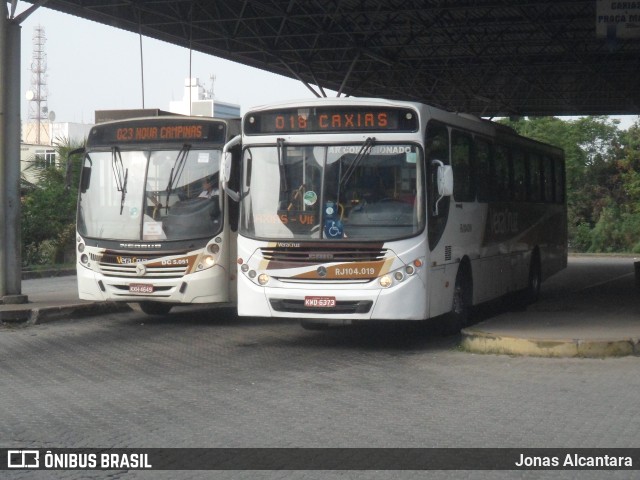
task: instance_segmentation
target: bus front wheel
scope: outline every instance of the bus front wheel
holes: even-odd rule
[[[462,328],[470,324],[472,309],[472,289],[471,274],[465,263],[461,265],[458,272],[456,278],[453,296],[452,308],[447,317],[445,323],[445,334],[458,334]]]

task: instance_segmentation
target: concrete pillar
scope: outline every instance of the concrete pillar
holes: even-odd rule
[[[0,88],[0,128],[2,132],[0,138],[0,175],[2,181],[0,211],[2,237],[0,247],[3,258],[0,262],[0,276],[4,277],[0,284],[0,293],[3,303],[24,303],[28,298],[21,293],[21,209],[20,186],[20,78],[21,26],[7,19],[6,2],[3,3],[0,33]]]
[[[7,227],[5,219],[6,205],[7,196],[6,189],[6,165],[7,161],[5,152],[6,138],[6,88],[7,66],[6,41],[8,26],[8,12],[6,2],[1,2],[0,5],[0,298],[3,298],[7,293],[7,288],[6,245],[5,234]]]
[[[22,258],[21,253],[21,205],[20,182],[21,173],[20,150],[20,92],[21,74],[20,70],[21,62],[21,26],[9,22],[7,34],[7,64],[8,82],[7,86],[8,96],[6,103],[5,148],[7,162],[6,167],[6,190],[7,200],[5,220],[7,224],[6,236],[7,248],[6,265],[8,274],[7,283],[7,293],[13,295],[21,295]]]

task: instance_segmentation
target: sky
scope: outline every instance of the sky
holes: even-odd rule
[[[144,67],[144,105],[142,91],[140,48],[140,38],[137,34],[40,7],[22,23],[21,42],[21,117],[26,120],[28,115],[27,91],[31,89],[34,27],[43,26],[46,40],[44,46],[47,63],[47,104],[49,111],[55,111],[55,122],[93,123],[95,110],[154,108],[168,110],[170,101],[182,100],[184,93],[184,80],[190,76],[190,53],[188,49],[142,36],[142,55]],[[310,98],[315,96],[299,81],[194,51],[191,55],[191,77],[197,77],[208,90],[211,85],[210,76],[215,75],[214,94],[217,100],[240,105],[242,115],[251,107],[277,101]],[[637,120],[638,116],[616,117],[621,120],[620,128],[626,129]],[[18,2],[17,15],[26,9],[30,4]]]
[[[95,110],[124,109],[137,109],[143,107],[141,79],[140,38],[137,34],[58,12],[41,6],[21,24],[21,112],[23,120],[27,118],[28,110],[27,91],[31,89],[34,27],[44,27],[46,60],[47,104],[49,111],[55,111],[55,122],[93,123]],[[214,94],[217,100],[241,105],[242,114],[251,107],[275,101],[314,97],[307,87],[298,81],[194,51],[191,57],[191,77],[198,77],[208,90],[211,85],[210,76],[215,75]],[[189,76],[190,53],[188,49],[142,36],[142,53],[144,68],[144,107],[168,110],[170,101],[182,100],[184,93],[184,82]],[[16,16],[30,5],[19,1]]]

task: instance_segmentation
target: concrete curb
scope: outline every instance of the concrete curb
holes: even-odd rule
[[[521,338],[501,335],[472,329],[462,329],[461,347],[469,353],[501,354],[523,356],[554,357],[571,357],[594,358],[629,356],[640,356],[640,338],[630,338],[618,340],[602,339],[587,340],[573,339],[560,340],[554,339]]]
[[[44,278],[56,277],[69,276],[76,275],[76,268],[52,268],[45,270],[22,270],[22,280],[26,280]]]
[[[104,302],[98,303],[88,303],[43,307],[26,308],[4,311],[0,312],[0,318],[3,323],[34,325],[41,324],[63,319],[84,317],[88,316],[131,311],[131,307],[127,303]]]

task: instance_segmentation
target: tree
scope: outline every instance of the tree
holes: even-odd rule
[[[63,263],[65,252],[73,252],[75,247],[75,218],[77,195],[78,174],[79,168],[74,168],[72,186],[68,189],[65,184],[66,162],[68,153],[80,145],[72,145],[69,140],[62,140],[55,145],[57,162],[55,166],[40,169],[37,176],[38,180],[35,186],[27,191],[22,200],[22,253],[23,265],[37,265]]]

